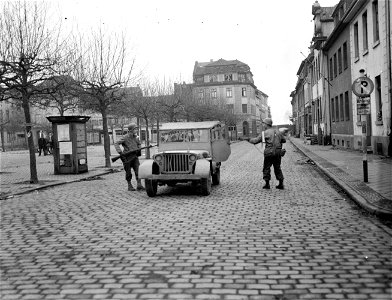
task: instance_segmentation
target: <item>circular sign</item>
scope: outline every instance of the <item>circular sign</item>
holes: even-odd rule
[[[363,97],[368,96],[373,92],[374,88],[374,84],[372,80],[370,78],[363,76],[364,77],[360,77],[355,80],[354,81],[352,85],[352,90],[355,95],[359,97]]]

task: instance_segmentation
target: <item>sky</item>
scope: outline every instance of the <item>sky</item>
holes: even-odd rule
[[[250,67],[256,87],[269,96],[268,100],[274,124],[288,124],[291,113],[290,94],[295,88],[297,80],[296,74],[301,63],[309,53],[309,48],[313,34],[313,24],[312,5],[316,0],[302,0],[298,1],[288,0],[202,0],[195,1],[179,0],[93,0],[67,0],[58,2],[58,6],[67,23],[78,30],[87,31],[102,24],[114,32],[125,32],[129,45],[129,55],[135,58],[136,65],[148,78],[177,82],[191,83],[193,70],[195,62],[206,62],[220,59],[241,61]],[[340,0],[318,0],[321,6],[335,6]]]

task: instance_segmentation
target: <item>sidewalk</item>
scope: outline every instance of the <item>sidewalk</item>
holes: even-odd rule
[[[381,217],[392,217],[392,158],[384,158],[379,155],[367,154],[368,168],[368,183],[364,183],[363,166],[363,155],[361,152],[352,150],[336,149],[332,146],[312,145],[305,144],[302,139],[298,138],[290,137],[290,140],[296,148],[309,158],[309,162],[316,165],[357,203],[366,210]]]
[[[123,168],[121,160],[114,161],[111,168],[105,168],[104,150],[103,145],[87,146],[88,172],[77,174],[62,174],[54,175],[53,155],[40,156],[36,155],[37,172],[39,184],[30,184],[30,175],[29,154],[28,150],[13,151],[5,152],[0,152],[0,200],[12,197],[19,194],[23,194],[54,186],[77,181],[87,180],[91,180],[98,176],[121,171]],[[111,146],[111,153],[112,157],[118,154],[112,145]],[[145,150],[142,150],[142,155],[141,160],[145,159]],[[154,147],[149,150],[152,153]]]

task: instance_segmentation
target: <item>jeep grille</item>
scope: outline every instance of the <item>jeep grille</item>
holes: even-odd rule
[[[165,153],[163,156],[163,160],[162,173],[190,173],[191,171],[191,166],[192,166],[189,161],[189,154],[183,154]]]

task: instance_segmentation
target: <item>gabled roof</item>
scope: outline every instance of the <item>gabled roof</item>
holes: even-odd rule
[[[322,22],[333,21],[333,19],[332,14],[336,6],[336,5],[333,7],[321,7],[320,20]]]
[[[159,130],[178,130],[183,129],[187,130],[194,129],[209,129],[221,123],[218,121],[204,121],[202,122],[178,122],[164,123],[160,125]]]
[[[196,62],[195,65],[193,75],[197,75],[216,74],[220,74],[236,72],[250,72],[250,69],[248,65],[240,61],[236,60],[230,60],[218,59],[220,60],[209,62]]]

